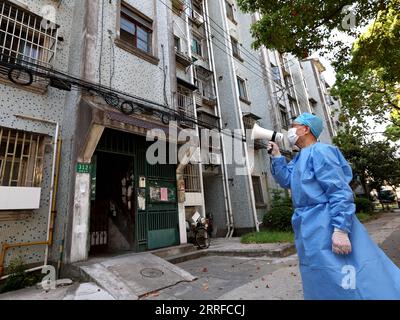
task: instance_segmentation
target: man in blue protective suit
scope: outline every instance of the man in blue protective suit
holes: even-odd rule
[[[301,149],[299,153],[289,164],[280,153],[278,146],[271,141],[268,148],[272,150],[272,174],[281,187],[291,189],[293,205],[295,209],[292,219],[292,224],[295,234],[295,242],[299,259],[305,299],[400,299],[400,270],[371,239],[366,230],[356,217],[353,193],[349,185],[352,178],[352,170],[337,147],[321,143],[317,141],[323,129],[322,119],[306,112],[296,119],[288,133],[289,142]]]

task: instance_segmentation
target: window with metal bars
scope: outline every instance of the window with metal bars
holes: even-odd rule
[[[17,6],[7,1],[0,1],[0,61],[13,64],[16,63],[23,64],[23,62],[38,64],[45,67],[51,67],[55,59],[57,47],[58,35],[58,30],[59,26],[35,14]]]
[[[40,187],[41,185],[43,174],[43,161],[46,136],[38,134],[4,128],[0,127],[0,186],[17,187]]]
[[[255,198],[256,205],[260,205],[264,204],[264,200],[262,190],[261,182],[261,178],[258,176],[252,176],[253,189]]]
[[[185,192],[193,193],[197,193],[201,192],[200,180],[199,167],[198,165],[187,165],[184,170],[184,174],[183,174],[185,185]]]

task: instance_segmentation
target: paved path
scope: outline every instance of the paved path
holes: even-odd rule
[[[297,255],[292,255],[285,258],[243,256],[243,250],[246,246],[239,243],[237,238],[229,241],[221,239],[214,242],[213,250],[238,250],[241,256],[207,256],[197,259],[183,262],[175,265],[198,279],[194,280],[173,283],[165,288],[139,298],[146,300],[173,300],[177,299],[188,300],[215,300],[219,299],[236,300],[283,300],[287,299],[296,300],[303,300],[300,272],[299,274]],[[76,283],[68,287],[59,288],[48,292],[34,288],[30,288],[0,295],[0,299],[18,300],[25,299],[71,300],[114,299],[116,295],[105,291],[95,283],[86,283],[80,284]],[[379,244],[392,260],[400,266],[400,209],[392,213],[387,213],[377,220],[369,222],[365,225],[374,240]],[[276,246],[272,245],[249,245],[250,251],[256,252],[262,249],[274,250],[285,245]],[[122,268],[118,262],[110,267]],[[121,273],[118,268],[118,277]],[[119,261],[121,257],[114,261]]]

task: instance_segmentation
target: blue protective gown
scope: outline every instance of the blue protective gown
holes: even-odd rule
[[[400,299],[400,270],[384,253],[369,236],[367,231],[355,215],[355,206],[352,191],[349,184],[352,179],[352,170],[337,147],[318,142],[303,149],[288,165],[284,157],[273,158],[271,168],[274,178],[282,187],[291,189],[293,205],[295,209],[292,219],[292,224],[295,234],[295,244],[298,252],[305,299]],[[352,253],[348,255],[339,255],[332,252],[332,235],[335,227],[347,231],[352,245]]]

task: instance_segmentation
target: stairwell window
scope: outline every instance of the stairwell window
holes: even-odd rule
[[[195,37],[193,37],[192,42],[192,53],[198,56],[202,57],[203,55],[202,42],[199,38]]]
[[[246,103],[250,104],[249,97],[248,99],[248,94],[246,85],[246,81],[243,79],[239,77],[237,77],[237,80],[239,92],[239,96],[240,100]]]
[[[229,3],[231,2],[225,1],[226,7],[226,12],[227,16],[232,22],[236,23],[235,19],[234,14],[233,4]]]
[[[264,206],[265,205],[262,191],[261,180],[260,176],[252,176],[252,179],[253,189],[256,205],[258,207]]]
[[[237,40],[235,38],[231,37],[232,49],[233,56],[239,60],[243,62],[243,60],[240,54],[239,44]]]
[[[158,59],[153,56],[153,48],[152,44],[153,38],[153,20],[149,18],[128,4],[123,2],[121,4],[119,23],[119,37],[116,41],[117,45],[130,52],[155,64],[158,63]]]
[[[289,126],[288,114],[286,109],[285,106],[284,106],[280,104],[279,107],[281,118],[282,128],[286,130],[288,130]]]

